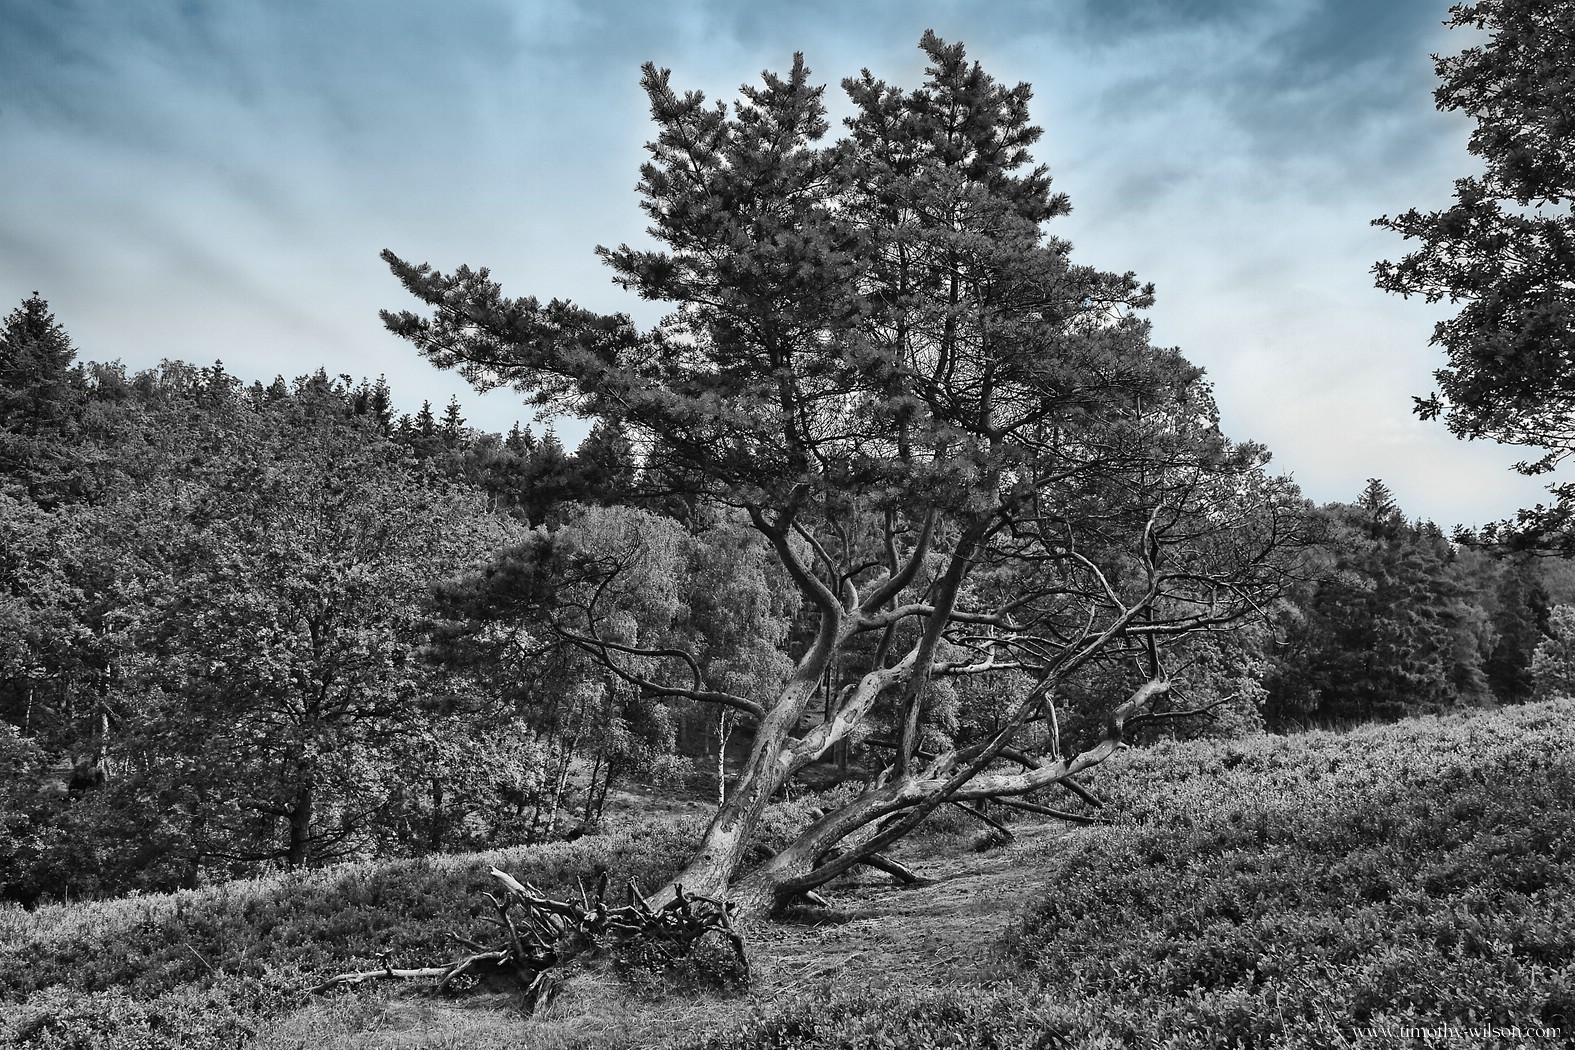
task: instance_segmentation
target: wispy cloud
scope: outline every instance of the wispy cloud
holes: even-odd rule
[[[1085,261],[1159,280],[1155,333],[1210,367],[1232,432],[1265,439],[1318,498],[1348,497],[1368,476],[1383,476],[1400,491],[1415,477],[1415,510],[1445,520],[1486,518],[1477,508],[1512,484],[1490,448],[1458,446],[1440,427],[1405,429],[1410,395],[1425,392],[1436,357],[1425,345],[1434,313],[1377,294],[1366,272],[1375,258],[1401,250],[1367,227],[1372,216],[1447,194],[1449,175],[1465,166],[1462,126],[1432,112],[1429,52],[1460,47],[1440,29],[1448,0],[1055,0],[820,0],[516,3],[511,0],[335,0],[240,4],[206,0],[0,2],[0,299],[15,301],[36,288],[50,298],[86,353],[143,367],[165,356],[224,360],[236,373],[266,379],[315,369],[388,377],[409,407],[463,390],[380,329],[375,312],[401,298],[376,256],[383,246],[440,264],[490,264],[511,292],[566,296],[651,319],[657,309],[617,294],[591,248],[638,238],[645,224],[632,189],[649,129],[637,80],[641,61],[674,67],[675,83],[721,98],[802,50],[840,116],[838,80],[863,68],[905,86],[923,75],[917,40],[926,27],[961,42],[1000,79],[1032,81],[1046,137],[1039,150],[1077,210],[1059,226]],[[519,409],[498,397],[467,402],[473,423],[505,430]]]

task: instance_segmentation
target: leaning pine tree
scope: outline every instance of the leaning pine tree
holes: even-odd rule
[[[864,74],[843,83],[856,109],[844,138],[827,143],[822,95],[799,57],[786,77],[768,74],[730,107],[671,89],[668,71],[646,66],[643,80],[658,131],[639,186],[659,249],[599,248],[619,285],[674,308],[652,331],[560,300],[506,299],[484,269],[443,273],[384,254],[398,278],[431,312],[384,313],[385,323],[440,367],[457,369],[480,390],[512,385],[538,407],[616,421],[673,489],[749,524],[796,589],[816,626],[769,687],[734,692],[681,637],[632,633],[621,576],[636,579],[639,559],[595,557],[547,530],[507,554],[496,610],[587,654],[609,674],[650,694],[731,708],[754,745],[681,875],[647,900],[657,912],[692,893],[728,902],[735,914],[762,915],[879,855],[941,804],[1014,796],[1062,785],[1112,754],[1135,723],[1188,707],[1176,654],[1260,610],[1281,584],[1303,503],[1290,483],[1265,475],[1262,449],[1224,440],[1202,371],[1147,340],[1151,286],[1070,262],[1069,247],[1041,227],[1069,207],[1027,152],[1040,133],[1028,120],[1029,86],[1002,87],[954,46],[926,33],[927,79],[905,92]],[[751,840],[768,802],[799,772],[850,737],[886,750],[885,768],[852,802],[821,817],[785,848],[745,871]],[[1109,699],[1099,739],[1063,751],[1057,700],[1081,674],[1130,666],[1132,687]],[[968,697],[990,707],[987,718],[957,714]]]

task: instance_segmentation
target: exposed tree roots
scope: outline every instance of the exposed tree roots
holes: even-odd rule
[[[580,900],[557,900],[495,868],[490,873],[503,885],[500,894],[485,894],[493,904],[502,944],[493,948],[453,933],[449,936],[472,952],[444,966],[403,969],[392,967],[385,958],[382,969],[341,973],[310,989],[313,994],[381,979],[436,980],[436,991],[449,990],[462,975],[504,975],[524,990],[524,1012],[531,1013],[548,1003],[557,992],[565,969],[576,962],[602,960],[628,949],[649,949],[668,962],[687,956],[701,938],[715,932],[730,945],[741,977],[747,983],[749,972],[743,940],[733,925],[729,903],[712,897],[686,893],[680,885],[671,901],[653,908],[632,880],[627,886],[628,904],[611,907],[606,901],[607,873],[599,875],[593,896],[581,885]]]

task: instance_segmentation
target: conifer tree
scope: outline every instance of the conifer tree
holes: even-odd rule
[[[537,447],[536,440],[529,427],[522,427],[516,420],[505,440],[505,447],[517,456],[525,457],[532,453]]]
[[[539,525],[549,520],[555,510],[563,504],[579,498],[582,493],[574,462],[557,435],[554,426],[549,422],[545,432],[524,462],[519,483],[520,509],[527,521]]]
[[[638,467],[634,455],[633,445],[618,423],[598,420],[572,456],[572,467],[581,488],[580,499],[606,504],[624,502],[631,496]]]
[[[1568,73],[1575,47],[1575,5],[1544,0],[1480,0],[1451,7],[1449,26],[1479,34],[1459,53],[1433,57],[1439,83],[1434,95],[1439,110],[1466,114],[1475,122],[1468,148],[1482,169],[1454,181],[1454,200],[1447,208],[1382,217],[1373,223],[1400,234],[1415,247],[1398,262],[1380,262],[1373,268],[1379,288],[1435,303],[1445,299],[1460,307],[1453,317],[1437,322],[1432,341],[1447,353],[1447,365],[1435,373],[1439,390],[1415,401],[1422,418],[1443,418],[1454,434],[1527,446],[1535,455],[1516,468],[1531,475],[1548,472],[1575,451],[1575,154],[1575,85]],[[1575,484],[1552,485],[1553,500],[1485,530],[1482,539],[1520,547],[1575,552]]]
[[[1282,627],[1275,668],[1267,681],[1270,721],[1280,726],[1399,718],[1407,714],[1432,713],[1487,701],[1491,695],[1482,663],[1483,640],[1489,629],[1476,585],[1439,529],[1429,523],[1409,523],[1387,485],[1371,478],[1355,503],[1322,508],[1326,531],[1311,582],[1300,598],[1281,610]]]
[[[1505,566],[1496,593],[1492,621],[1495,639],[1483,667],[1490,688],[1502,703],[1519,703],[1530,699],[1534,691],[1533,658],[1540,643],[1548,636],[1551,600],[1537,573],[1534,562],[1521,561]]]
[[[451,396],[439,425],[439,431],[446,445],[452,449],[458,447],[464,436],[464,425],[465,421],[457,397]]]
[[[0,426],[15,432],[38,427],[49,421],[58,421],[67,414],[71,393],[68,377],[76,352],[67,333],[38,293],[34,292],[0,323]]]
[[[353,414],[371,418],[385,437],[392,433],[394,421],[391,392],[385,376],[380,375],[376,383],[370,383],[363,379],[351,394],[351,406]]]
[[[68,467],[61,446],[73,425],[81,394],[71,379],[76,350],[65,330],[36,291],[0,322],[0,478],[21,486],[35,501],[51,504],[66,496]]]
[[[923,85],[909,92],[865,76],[843,83],[854,105],[847,140],[826,146],[825,109],[800,55],[787,75],[767,74],[730,109],[672,87],[669,72],[645,66],[644,84],[657,130],[639,185],[657,248],[600,248],[618,283],[649,300],[680,304],[655,330],[560,300],[506,299],[485,269],[438,273],[384,253],[394,273],[431,313],[384,313],[386,324],[439,366],[458,369],[479,389],[510,385],[549,411],[574,411],[623,425],[687,505],[747,520],[799,592],[810,627],[779,675],[735,693],[680,636],[656,645],[623,642],[626,625],[651,626],[622,606],[642,573],[637,557],[598,558],[545,531],[505,556],[494,578],[519,585],[491,614],[530,622],[650,696],[679,697],[737,711],[752,725],[751,753],[682,875],[656,897],[726,893],[747,909],[769,909],[870,859],[945,802],[1007,796],[1057,785],[1114,752],[1129,721],[1149,718],[1170,690],[1168,651],[1193,631],[1226,628],[1259,607],[1278,586],[1301,507],[1294,488],[1263,473],[1264,451],[1225,440],[1200,370],[1147,340],[1151,288],[1126,275],[1076,265],[1040,224],[1067,210],[1027,151],[1040,134],[1027,118],[1028,86],[1005,87],[930,32],[920,42],[930,65]],[[888,773],[744,878],[737,878],[767,803],[795,775],[843,740],[878,724],[886,731]],[[1105,660],[1137,661],[1146,678],[1133,694],[1108,698],[1104,735],[1077,751],[1039,733],[1064,682]],[[948,679],[971,676],[999,686],[1000,711],[952,737]],[[833,693],[831,669],[847,658],[850,671]]]

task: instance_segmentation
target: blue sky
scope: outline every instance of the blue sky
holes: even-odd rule
[[[649,127],[637,78],[644,60],[674,69],[674,84],[724,96],[803,51],[837,116],[847,110],[835,84],[861,68],[908,87],[923,75],[917,41],[926,27],[964,44],[998,79],[1035,85],[1034,117],[1047,131],[1036,150],[1075,209],[1052,226],[1087,264],[1135,272],[1158,285],[1154,333],[1211,372],[1228,434],[1262,441],[1315,500],[1353,499],[1368,477],[1383,477],[1408,513],[1448,524],[1488,522],[1538,498],[1541,484],[1506,469],[1521,453],[1457,440],[1409,412],[1442,360],[1427,338],[1446,306],[1407,302],[1372,288],[1371,263],[1403,253],[1398,237],[1368,226],[1377,215],[1446,202],[1452,179],[1468,172],[1465,119],[1433,110],[1430,52],[1457,50],[1468,41],[1443,29],[1444,0],[966,0],[608,3],[369,0],[49,0],[0,0],[0,309],[40,290],[87,358],[148,367],[167,357],[224,365],[248,380],[313,371],[388,378],[402,409],[459,395],[471,424],[498,431],[525,416],[507,392],[478,397],[382,329],[376,311],[411,305],[377,257],[382,248],[447,269],[462,262],[490,267],[511,294],[565,297],[653,322],[657,311],[613,287],[593,248],[639,239],[644,224],[633,189]]]

